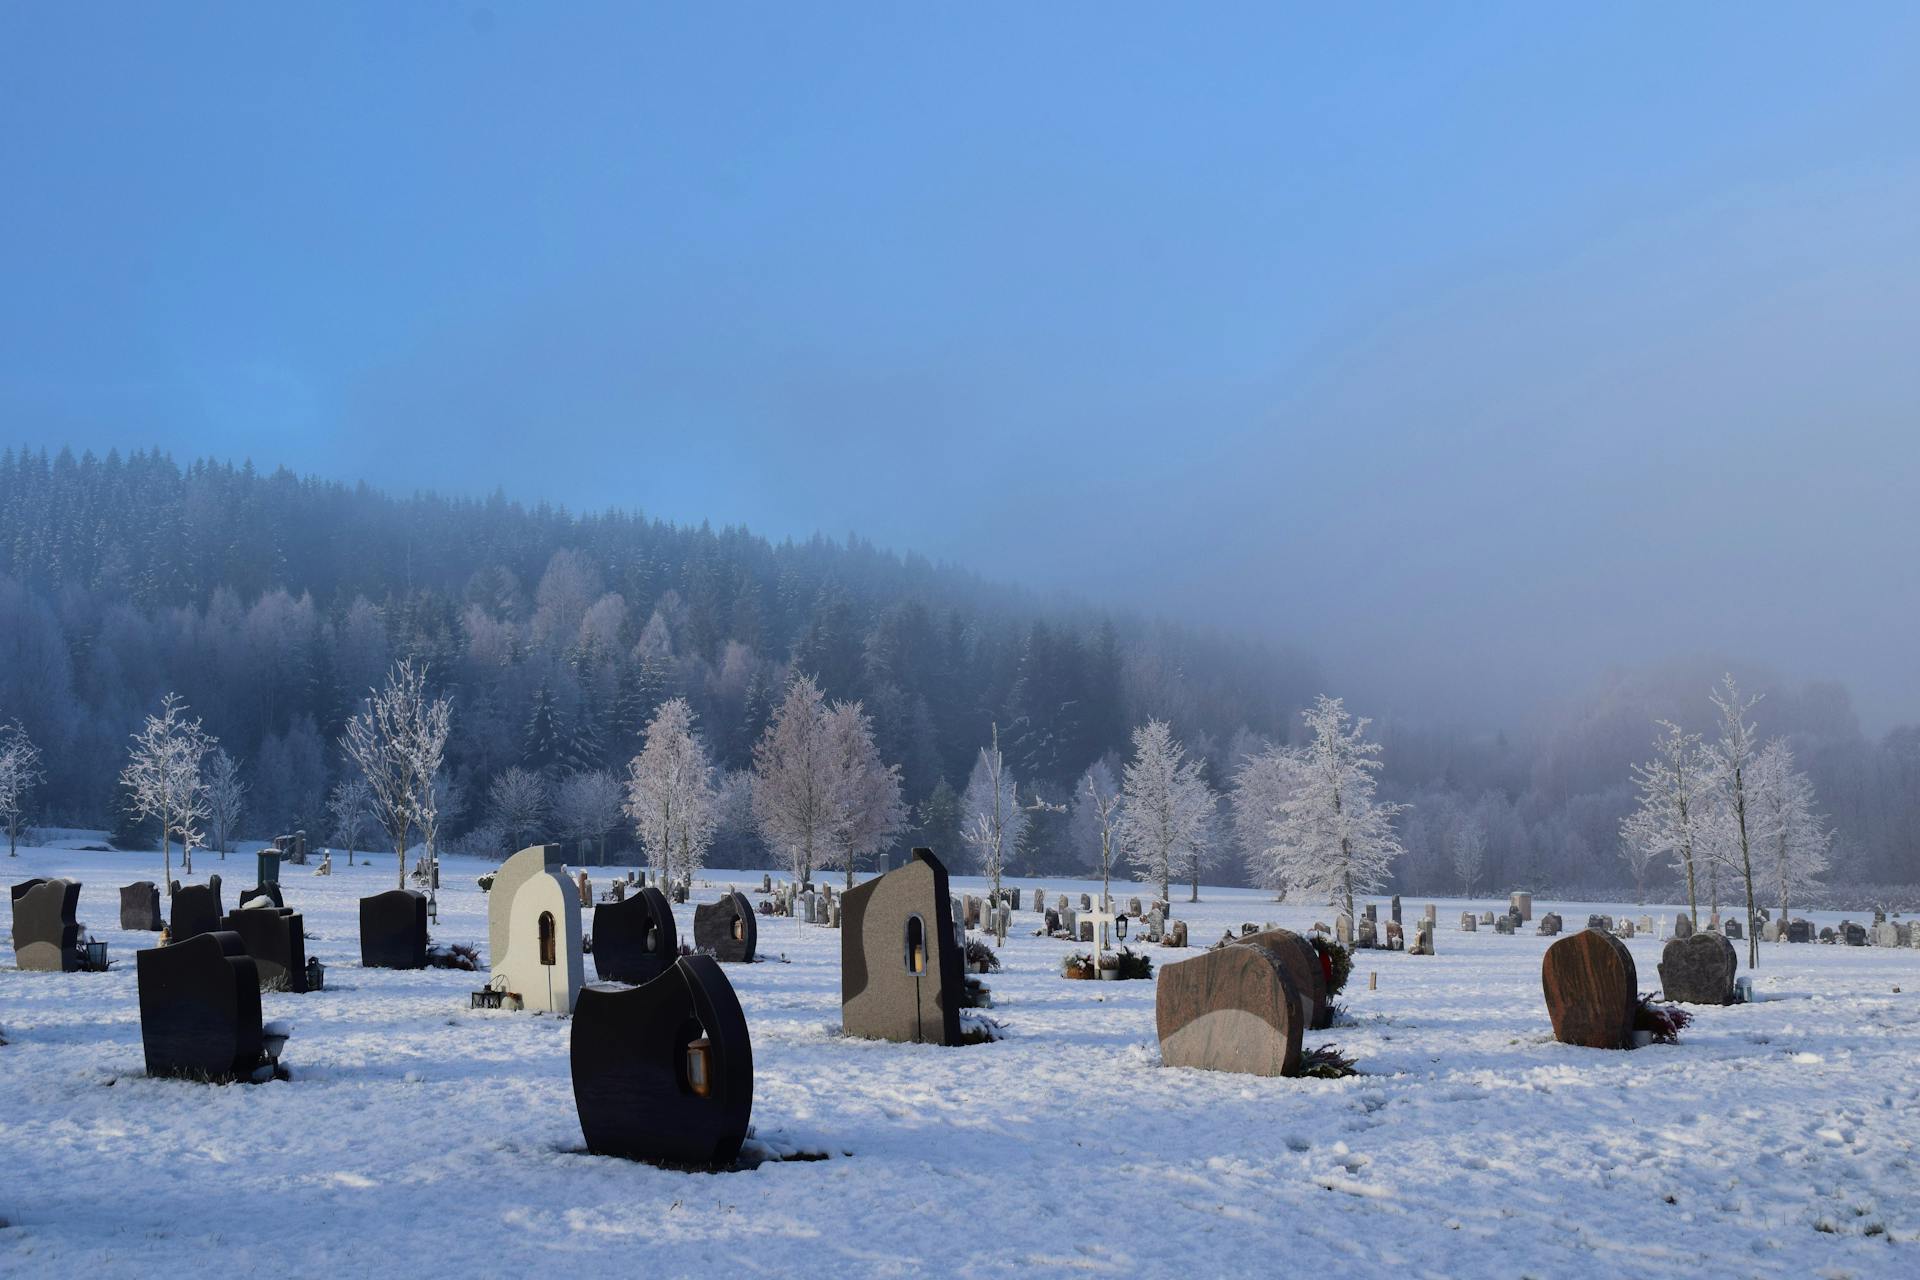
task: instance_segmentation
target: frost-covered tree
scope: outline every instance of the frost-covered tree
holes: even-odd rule
[[[997,897],[1001,888],[1001,879],[1008,855],[1017,849],[1027,827],[1030,814],[1020,806],[1017,783],[1001,751],[997,724],[993,727],[991,745],[980,750],[961,801],[960,838],[969,846],[982,873],[991,881],[991,893]]]
[[[1623,844],[1650,859],[1665,858],[1685,877],[1691,921],[1698,928],[1698,883],[1706,857],[1706,824],[1710,818],[1711,801],[1708,763],[1698,734],[1690,734],[1671,721],[1659,721],[1652,760],[1632,766],[1633,778],[1639,790],[1638,806],[1620,825]]]
[[[245,807],[245,800],[248,789],[236,761],[223,749],[215,749],[207,765],[207,784],[209,821],[214,845],[223,860],[238,829]]]
[[[405,888],[407,835],[418,826],[429,845],[430,859],[438,814],[433,785],[450,728],[450,702],[427,695],[426,668],[405,659],[391,667],[383,688],[370,690],[362,705],[347,722],[341,745],[369,787],[371,812],[396,851],[397,887]]]
[[[1472,898],[1484,865],[1487,841],[1486,830],[1483,822],[1476,814],[1462,814],[1450,838],[1452,866],[1461,883],[1466,897]]]
[[[496,775],[488,791],[488,814],[505,835],[510,849],[515,850],[526,847],[547,816],[549,800],[546,782],[538,773],[514,765]]]
[[[1242,757],[1234,776],[1234,786],[1231,796],[1234,838],[1250,876],[1284,898],[1288,885],[1272,878],[1265,854],[1271,846],[1271,832],[1284,816],[1284,807],[1295,786],[1295,764],[1285,748],[1268,745]]]
[[[1619,855],[1628,868],[1635,885],[1636,903],[1644,904],[1646,900],[1647,883],[1652,866],[1657,859],[1657,852],[1646,843],[1622,837]]]
[[[711,845],[716,822],[713,770],[704,745],[694,732],[694,713],[685,698],[672,698],[661,704],[647,728],[643,750],[630,762],[624,811],[634,820],[637,837],[655,872],[667,883],[689,884]]]
[[[1783,738],[1772,738],[1760,752],[1752,770],[1752,785],[1764,859],[1771,862],[1768,875],[1777,891],[1781,923],[1789,919],[1789,907],[1794,895],[1808,889],[1828,867],[1832,834],[1817,811],[1814,786],[1809,776],[1797,769],[1790,747]]]
[[[858,863],[888,846],[905,826],[908,814],[902,796],[899,766],[884,764],[875,741],[872,722],[858,702],[839,702],[828,709],[824,727],[832,784],[833,821],[828,844],[827,865],[845,870],[845,888],[852,889]]]
[[[191,849],[198,844],[209,807],[202,763],[216,744],[202,729],[200,718],[187,718],[187,705],[171,691],[164,696],[160,715],[148,715],[140,731],[132,735],[133,747],[119,781],[128,794],[131,809],[142,818],[158,821],[162,835],[164,879],[171,893],[171,840],[178,836],[183,849],[183,870],[191,872]]]
[[[337,783],[328,797],[327,807],[332,839],[336,842],[345,843],[349,852],[349,866],[354,865],[354,857],[359,843],[373,817],[371,810],[371,794],[365,780],[354,776]]]
[[[1131,866],[1159,887],[1159,898],[1169,901],[1171,879],[1192,870],[1212,835],[1215,811],[1212,792],[1204,780],[1204,761],[1188,757],[1165,720],[1151,720],[1133,731],[1133,756],[1123,768],[1118,832]]]
[[[1121,797],[1118,784],[1105,760],[1096,760],[1082,775],[1075,789],[1069,826],[1071,838],[1082,859],[1100,870],[1103,903],[1111,903],[1110,880],[1116,852]]]
[[[1756,727],[1746,719],[1760,696],[1742,697],[1730,673],[1711,699],[1721,719],[1721,738],[1709,750],[1713,780],[1733,838],[1728,842],[1730,859],[1736,849],[1746,897],[1746,929],[1749,945],[1749,968],[1757,967],[1759,955],[1750,812],[1753,799],[1747,777],[1760,750]]]
[[[1322,695],[1303,714],[1309,741],[1284,753],[1288,783],[1280,815],[1270,829],[1260,860],[1262,883],[1304,893],[1353,914],[1355,893],[1373,892],[1385,884],[1393,862],[1404,850],[1393,828],[1393,819],[1405,806],[1380,801],[1375,792],[1381,744],[1367,740],[1368,718],[1352,719],[1341,700]]]
[[[553,807],[557,823],[563,835],[572,840],[595,843],[603,864],[606,856],[606,836],[619,824],[623,811],[625,796],[620,782],[609,771],[591,770],[569,776],[556,790]]]
[[[0,727],[0,822],[5,826],[9,843],[9,857],[17,856],[17,846],[27,812],[30,793],[46,778],[41,765],[41,753],[18,721]]]
[[[753,810],[763,839],[771,849],[784,858],[796,882],[806,883],[827,853],[836,816],[831,751],[827,740],[825,701],[816,682],[808,675],[795,675],[753,751]]]

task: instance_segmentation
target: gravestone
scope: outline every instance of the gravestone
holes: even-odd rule
[[[1069,937],[1077,940],[1079,935],[1078,922],[1078,913],[1070,908],[1063,907],[1059,914],[1062,928]]]
[[[1301,997],[1287,977],[1287,959],[1280,950],[1247,940],[1163,968],[1156,989],[1156,1022],[1163,1062],[1168,1066],[1269,1076],[1286,1076],[1298,1073],[1301,1053]]]
[[[1533,894],[1528,891],[1515,891],[1510,893],[1509,910],[1519,912],[1521,922],[1531,921],[1533,917]]]
[[[621,902],[597,905],[592,919],[593,961],[599,981],[639,984],[650,982],[671,967],[679,956],[677,931],[670,903],[659,889],[650,887]],[[696,914],[696,940],[700,933]]]
[[[1363,949],[1376,949],[1379,945],[1376,921],[1370,918],[1363,918],[1359,923],[1358,935],[1355,943],[1356,947]]]
[[[772,881],[770,873],[763,873],[763,878],[762,893],[772,893]]]
[[[1683,939],[1691,936],[1695,932],[1691,916],[1684,914],[1676,914],[1671,936]]]
[[[705,955],[682,957],[646,984],[628,989],[586,988],[574,1007],[570,1056],[576,1110],[588,1150],[596,1154],[701,1167],[729,1166],[737,1156],[750,1124],[753,1080],[751,1043],[744,1012],[720,965]]]
[[[1156,944],[1162,942],[1164,925],[1162,920],[1158,913],[1151,913],[1145,918],[1146,942]]]
[[[1799,918],[1787,921],[1787,942],[1792,943],[1811,943],[1814,939],[1814,929],[1811,921],[1804,918]]]
[[[1780,941],[1782,932],[1779,922],[1768,920],[1762,926],[1760,933],[1760,940],[1771,943]]]
[[[1427,956],[1435,955],[1434,940],[1434,921],[1423,917],[1416,924],[1413,944],[1408,947],[1409,954]]]
[[[1170,925],[1164,945],[1175,948],[1184,948],[1188,946],[1188,929],[1186,920],[1174,920]]]
[[[1477,932],[1477,918],[1470,912],[1462,912],[1459,925],[1461,931]]]
[[[1341,946],[1350,948],[1354,942],[1354,933],[1352,916],[1342,912],[1335,919],[1335,939]]]
[[[964,896],[966,928],[977,929],[981,927],[983,902],[980,897],[968,894]]]
[[[146,1068],[150,1076],[222,1081],[250,1078],[262,1061],[263,1041],[258,971],[237,934],[211,930],[168,945],[136,952],[139,1011]]]
[[[1484,911],[1480,917],[1480,923],[1484,925],[1493,925],[1496,920],[1495,912],[1489,911]]]
[[[1091,895],[1083,892],[1080,896],[1080,901],[1079,908],[1082,912],[1091,911],[1093,907]]]
[[[1495,933],[1502,935],[1511,935],[1515,933],[1515,926],[1511,915],[1503,914],[1496,918],[1494,923]]]
[[[169,939],[176,944],[188,938],[218,929],[220,919],[225,913],[221,900],[220,876],[211,874],[206,885],[183,885],[176,881],[172,882],[169,906]]]
[[[1548,948],[1543,958],[1542,983],[1555,1038],[1562,1043],[1602,1049],[1632,1048],[1634,1017],[1638,1002],[1637,976],[1632,956],[1623,943],[1599,928],[1588,928],[1559,939]]]
[[[1078,941],[1090,943],[1094,941],[1094,921],[1090,919],[1080,919],[1078,923]]]
[[[1298,1000],[1301,1031],[1326,1029],[1331,1026],[1332,1012],[1325,974],[1318,952],[1306,938],[1285,929],[1273,928],[1240,938],[1233,945],[1251,945],[1265,948],[1278,959]]]
[[[1062,924],[1058,911],[1052,908],[1047,908],[1044,914],[1044,929],[1049,935],[1061,932]]]
[[[1022,890],[1017,887],[1012,887],[1007,891],[1006,906],[1010,911],[1018,911],[1021,906]]]
[[[307,972],[302,915],[289,909],[261,906],[237,909],[222,918],[221,929],[240,937],[247,954],[253,959],[261,991],[307,992]]]
[[[1036,888],[1032,897],[1033,907],[1037,913],[1044,914],[1048,910],[1046,893],[1043,888]]]
[[[488,896],[489,952],[492,978],[521,1000],[522,1009],[569,1014],[584,981],[581,941],[580,904],[576,885],[566,877],[563,846],[552,844],[526,847],[508,858],[496,874]]]
[[[238,897],[238,906],[243,909],[263,904],[278,908],[285,906],[281,889],[277,881],[269,882],[241,891]]]
[[[1643,914],[1636,923],[1637,931],[1651,934],[1655,932],[1656,924],[1652,916]]]
[[[1424,908],[1423,919],[1430,924],[1437,924],[1437,905],[1433,903],[1428,903]]]
[[[1138,897],[1131,897],[1128,902],[1128,914],[1137,917],[1143,917],[1142,900]]]
[[[742,894],[729,893],[715,903],[696,907],[694,926],[695,946],[697,950],[709,953],[722,963],[753,963],[757,943],[757,927],[751,907]],[[839,927],[841,904],[837,902],[829,908],[829,925]]]
[[[953,913],[946,868],[930,849],[916,848],[909,862],[844,894],[842,939],[843,1027],[848,1036],[953,1046],[961,1043],[959,1010],[964,988],[961,946],[946,925]]]
[[[1616,925],[1614,932],[1618,936],[1624,939],[1631,939],[1636,935],[1635,923],[1630,919],[1623,917]]]
[[[1537,935],[1544,936],[1557,936],[1564,928],[1561,916],[1554,912],[1547,912],[1542,915],[1536,930]]]
[[[1386,925],[1386,946],[1388,950],[1394,951],[1404,950],[1404,930],[1400,921],[1390,919]]]
[[[1367,903],[1363,905],[1362,914],[1363,919],[1378,924],[1378,913],[1377,904],[1373,903]]]
[[[1590,914],[1587,923],[1587,928],[1592,929],[1611,930],[1613,922],[1611,916],[1600,914]]]
[[[1672,938],[1665,944],[1658,967],[1664,998],[1679,1003],[1710,1005],[1734,1004],[1735,977],[1738,965],[1737,953],[1729,940],[1722,934],[1704,931],[1685,938]]]
[[[1865,946],[1867,942],[1866,929],[1860,924],[1848,921],[1843,921],[1839,933],[1842,941],[1849,946]]]
[[[158,887],[152,881],[139,881],[121,888],[120,926],[122,930],[133,931],[157,932],[164,926]]]
[[[428,938],[427,903],[425,894],[415,890],[396,888],[358,900],[362,968],[419,969],[425,967]]]
[[[1742,940],[1744,936],[1744,927],[1738,919],[1729,919],[1724,922],[1723,932],[1726,937],[1733,940]]]
[[[1392,922],[1396,924],[1403,924],[1401,897],[1396,894],[1391,898],[1390,913]]]
[[[19,970],[71,973],[83,969],[85,962],[84,943],[85,929],[75,919],[81,883],[66,879],[33,879],[11,886],[12,944]]]

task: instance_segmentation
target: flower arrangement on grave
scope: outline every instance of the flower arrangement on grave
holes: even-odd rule
[[[478,950],[473,944],[458,943],[445,945],[429,942],[426,952],[427,966],[466,971],[477,971],[480,967]]]
[[[1302,1048],[1298,1077],[1329,1079],[1338,1079],[1359,1075],[1353,1059],[1339,1052],[1335,1046],[1327,1044],[1312,1048]]]
[[[990,988],[979,978],[970,975],[965,977],[960,996],[960,1006],[963,1010],[970,1009],[981,1009],[994,1007]]]
[[[1647,1032],[1655,1043],[1672,1045],[1679,1043],[1679,1035],[1693,1020],[1693,1013],[1674,1005],[1656,1003],[1652,995],[1642,993],[1635,1011],[1633,1025],[1635,1032]]]
[[[1006,1038],[1006,1026],[999,1021],[974,1011],[962,1011],[959,1043],[966,1045],[989,1043]]]
[[[1091,980],[1097,977],[1096,967],[1091,953],[1079,952],[1064,957],[1062,963],[1062,977],[1072,980]]]
[[[1150,957],[1123,946],[1115,955],[1120,980],[1142,980],[1152,978],[1153,962]]]
[[[997,973],[1001,971],[1001,964],[995,952],[983,939],[970,935],[966,939],[964,951],[965,966],[970,970],[988,973]]]
[[[1352,956],[1351,949],[1317,932],[1308,936],[1318,956],[1326,982],[1329,999],[1341,991],[1349,978],[1352,968]]]

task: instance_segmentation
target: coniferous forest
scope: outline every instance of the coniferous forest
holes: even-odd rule
[[[238,834],[258,838],[297,828],[330,835],[326,799],[348,770],[336,743],[343,724],[397,658],[414,657],[454,705],[442,823],[451,847],[495,848],[503,837],[487,796],[501,773],[518,767],[558,784],[581,771],[621,773],[662,701],[685,697],[716,768],[722,805],[712,861],[754,866],[763,858],[740,784],[789,674],[811,673],[827,697],[863,703],[884,761],[898,765],[911,825],[899,841],[955,848],[967,776],[997,727],[1008,770],[1037,801],[1012,866],[1040,871],[1088,865],[1087,839],[1070,817],[1077,780],[1097,760],[1119,768],[1135,725],[1164,718],[1224,794],[1242,762],[1267,743],[1299,740],[1299,713],[1323,688],[1312,658],[1165,620],[1109,613],[849,539],[775,543],[741,528],[686,527],[627,513],[584,514],[508,500],[405,496],[222,462],[26,450],[0,452],[0,721],[18,721],[42,751],[46,779],[33,800],[37,824],[106,827],[128,842],[144,838],[116,784],[132,733],[172,690],[238,763],[249,788]],[[1718,665],[1704,660],[1612,675],[1555,711],[1549,727],[1508,734],[1408,723],[1350,696],[1385,745],[1382,796],[1404,803],[1395,887],[1454,891],[1462,831],[1485,843],[1483,882],[1602,888],[1627,885],[1618,833],[1634,802],[1628,765],[1645,757],[1656,717],[1701,722]],[[1760,674],[1762,730],[1789,737],[1833,831],[1831,883],[1911,884],[1920,809],[1920,730],[1865,737],[1843,687],[1792,684]],[[1208,878],[1243,878],[1224,798]]]

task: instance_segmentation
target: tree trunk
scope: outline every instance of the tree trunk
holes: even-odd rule
[[[1196,861],[1192,880],[1190,902],[1196,903],[1199,902],[1198,894],[1199,882],[1199,869]]]
[[[1757,967],[1758,957],[1758,935],[1753,926],[1755,919],[1755,902],[1749,838],[1745,816],[1745,805],[1742,772],[1736,768],[1735,777],[1736,799],[1736,813],[1738,818],[1747,909],[1747,929],[1749,948],[1749,969]]]

